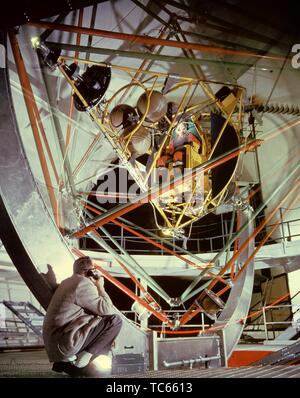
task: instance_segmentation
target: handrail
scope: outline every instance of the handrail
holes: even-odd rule
[[[121,228],[121,235],[112,235],[113,238],[119,240],[123,248],[126,248],[126,244],[134,243],[136,248],[130,248],[129,249],[127,245],[127,250],[132,253],[159,253],[162,255],[166,255],[162,250],[153,248],[153,249],[142,248],[140,249],[136,247],[136,245],[149,245],[144,239],[134,236],[126,236],[123,232],[123,228]],[[203,252],[213,252],[217,251],[221,249],[220,245],[216,247],[215,241],[225,241],[229,237],[229,233],[222,234],[210,237],[196,238],[190,237],[188,241],[192,243],[197,243],[197,250],[188,250],[192,253],[200,253],[200,242],[210,242],[209,246],[211,250]],[[282,234],[282,229],[278,229],[278,231],[281,231],[281,234],[273,239],[278,243],[286,241],[286,240],[291,242],[292,238],[300,237],[300,233],[296,234]],[[283,221],[280,225],[284,226],[286,225],[289,232],[293,222],[300,222],[300,218],[287,221]],[[222,230],[228,231],[227,225],[230,220],[223,220],[222,224],[226,226]],[[166,240],[166,237],[160,238],[158,235],[157,239],[153,238],[152,239],[158,241],[156,242],[162,243],[162,239]],[[266,226],[266,230],[270,229],[275,224],[270,224]],[[257,245],[260,243],[260,240],[255,240]],[[105,236],[101,238],[109,241]],[[175,253],[179,250],[174,249]],[[153,230],[154,231],[160,231],[158,230]],[[170,238],[171,240],[174,238]]]
[[[260,312],[261,310],[261,314],[256,317],[255,321],[262,317],[263,321],[263,322],[253,324],[255,323],[252,322],[246,325],[244,330],[247,331],[248,327],[252,326],[263,326],[263,329],[257,330],[255,331],[260,331],[265,333],[265,340],[268,341],[273,340],[273,339],[269,338],[269,334],[268,325],[292,325],[296,322],[292,320],[288,321],[287,319],[275,321],[267,321],[266,311],[271,310],[282,308],[289,308],[298,307],[298,308],[293,314],[298,311],[300,310],[300,304],[278,304],[274,305],[270,305],[262,306]],[[300,292],[300,291],[293,296],[293,297],[297,296]],[[274,329],[272,329],[272,330],[274,334]],[[274,335],[274,340],[276,337]]]

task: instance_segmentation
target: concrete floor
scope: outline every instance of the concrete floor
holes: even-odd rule
[[[187,379],[192,378],[300,378],[300,365],[292,366],[277,366],[226,368],[209,369],[201,368],[173,370],[149,371],[142,373],[119,375],[112,375],[107,378],[183,378]],[[68,376],[51,371],[51,365],[44,350],[27,350],[20,351],[8,351],[0,353],[0,378],[71,378]]]

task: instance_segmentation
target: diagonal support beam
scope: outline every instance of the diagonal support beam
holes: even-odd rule
[[[272,227],[259,244],[240,269],[234,276],[231,281],[235,282],[239,278],[241,274],[258,252],[261,248],[267,241],[282,222],[282,219],[279,219]],[[283,218],[286,214],[298,200],[300,196],[299,192],[297,195],[291,202],[282,214]],[[225,288],[218,292],[217,295],[220,296],[228,290],[228,287],[225,287]],[[280,208],[281,204],[278,204],[280,205],[276,207],[276,209]],[[296,186],[299,187],[299,184]]]
[[[125,258],[120,255],[103,240],[95,230],[87,235],[95,241],[108,252],[114,256],[117,260],[125,264],[126,266],[140,277],[145,279],[149,286],[161,297],[169,304],[172,300],[171,298],[147,273],[119,244],[108,232],[107,230],[102,227],[102,230],[105,234],[117,247],[125,257]],[[85,210],[88,216],[91,216],[90,212],[87,210]]]
[[[221,251],[214,257],[212,261],[216,262],[226,251],[235,241],[246,229],[250,223],[254,221],[257,216],[288,182],[292,176],[298,173],[300,168],[300,164],[298,164],[290,174],[273,192],[265,202],[261,204],[251,216],[248,220],[227,242]],[[253,236],[248,239],[242,246],[239,250],[233,257],[228,264],[232,265],[232,263],[248,245],[251,239],[253,239],[261,230],[268,221],[263,221],[259,227],[254,231]],[[182,295],[181,298],[184,302],[190,298],[189,294],[193,289],[200,281],[204,275],[203,270],[198,277],[191,283]],[[223,274],[227,266],[225,266],[221,272]],[[290,191],[289,191],[287,196],[292,192],[294,188]],[[266,220],[270,219],[269,215]],[[196,293],[194,291],[193,295]]]
[[[148,60],[152,60],[152,63],[156,61],[196,66],[215,65],[219,65],[221,64],[229,68],[236,68],[247,67],[249,68],[253,66],[253,64],[249,63],[229,61],[221,61],[213,59],[203,58],[191,58],[179,56],[165,55],[157,53],[146,53],[139,51],[135,51],[117,50],[108,48],[70,44],[68,43],[60,43],[49,41],[45,42],[49,47],[54,48],[60,48],[67,51],[77,51],[83,53],[87,53],[88,57],[91,54],[113,55],[126,58],[130,58]],[[274,65],[271,69],[280,69],[279,65]],[[292,67],[286,69],[292,69]],[[160,47],[161,52],[162,47]]]
[[[57,225],[60,225],[60,219],[58,211],[56,198],[47,163],[43,148],[42,142],[40,136],[37,120],[37,116],[40,114],[38,109],[30,82],[26,69],[23,58],[21,54],[16,35],[14,32],[10,31],[9,34],[12,50],[15,60],[17,69],[28,114],[39,158],[48,193],[53,214]]]
[[[173,250],[169,249],[166,247],[151,239],[146,236],[141,234],[133,229],[127,226],[123,223],[113,220],[113,223],[133,234],[143,239],[149,243],[157,247],[178,258],[188,264],[198,269],[203,269],[207,268],[203,265],[201,266],[185,258]],[[207,271],[207,275],[213,278],[217,278],[220,281],[227,285],[227,282],[221,277],[209,271]],[[94,212],[94,213],[101,214],[101,213],[94,208],[86,204],[86,207],[90,210]],[[201,262],[201,259],[194,256],[198,261],[200,260]],[[104,232],[103,226],[99,228]],[[187,252],[188,255],[192,256],[192,253]],[[95,206],[95,204],[92,205]]]
[[[29,22],[27,25],[39,28],[50,28],[55,30],[97,36],[126,41],[133,43],[139,43],[147,45],[161,45],[169,47],[182,48],[195,50],[203,52],[214,53],[225,55],[233,55],[245,57],[253,57],[259,59],[266,59],[278,61],[283,61],[285,58],[281,56],[271,55],[261,55],[251,52],[228,49],[195,43],[178,42],[173,40],[159,39],[147,36],[127,34],[126,33],[114,32],[104,30],[81,27],[77,27],[64,24],[57,24],[49,22],[39,21],[41,22]]]
[[[163,250],[167,249],[166,247],[156,242],[157,238],[156,234],[141,227],[124,218],[119,217],[120,223],[116,220],[111,221],[114,223],[122,228],[122,227],[137,236],[142,238],[157,247]],[[193,258],[196,262],[200,261],[204,263],[209,263],[209,261],[199,257],[179,246],[163,238],[160,238],[160,241],[164,243],[164,245],[170,246],[173,250],[168,249],[168,252],[173,255],[178,254],[174,252],[174,249]],[[95,208],[101,210],[101,214],[106,211],[106,209],[93,202],[89,201],[88,199],[84,199],[84,202],[94,207],[89,209],[95,212]],[[141,234],[135,230],[141,231],[143,233]],[[183,256],[182,259],[187,260]],[[131,226],[132,228],[127,227]],[[214,268],[213,266],[210,268]]]
[[[278,209],[295,190],[299,188],[300,182],[298,178],[296,183],[293,187],[283,198],[275,208],[265,220],[260,225],[248,239],[244,243],[238,251],[233,257],[223,268],[220,274],[224,274],[225,270],[229,268],[231,264],[245,249],[249,244],[261,230],[265,225],[274,215]],[[182,317],[180,320],[180,324],[184,324],[194,317],[200,310],[196,303],[196,302],[204,297],[202,292],[194,302],[194,303]],[[248,264],[252,261],[256,254],[259,249],[258,249],[253,251],[253,252],[246,261],[242,269],[244,270]],[[227,289],[227,287],[217,294],[219,295],[223,294]],[[215,284],[214,280],[208,288],[211,289]],[[235,279],[235,282],[241,274],[241,271]],[[268,239],[269,233],[268,236],[262,241],[264,242]],[[298,194],[296,199],[293,199],[297,200],[300,194]]]

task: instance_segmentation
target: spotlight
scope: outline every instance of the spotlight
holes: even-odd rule
[[[109,66],[104,66],[94,65],[88,68],[81,76],[77,76],[77,79],[75,83],[76,88],[78,89],[81,95],[85,100],[89,106],[84,105],[76,93],[73,94],[75,107],[79,111],[85,111],[89,108],[96,106],[100,101],[108,88],[111,78],[111,70]]]
[[[206,295],[202,300],[200,303],[197,299],[196,303],[202,312],[209,318],[215,321],[217,318],[218,313],[225,307],[225,304],[221,298],[217,296],[214,292],[208,289],[205,289],[204,291]]]
[[[53,48],[53,49],[49,48],[39,37],[32,37],[31,39],[31,43],[33,50],[34,48],[44,64],[49,67],[51,71],[53,71],[57,68],[58,59],[61,53],[61,49],[57,48]]]

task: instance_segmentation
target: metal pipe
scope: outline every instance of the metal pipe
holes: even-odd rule
[[[134,83],[138,77],[141,82],[144,78],[146,73],[143,73],[143,70],[149,70],[152,66],[154,62],[154,60],[148,62],[148,58],[146,56],[142,57],[143,60],[133,77],[132,75],[131,83]],[[131,92],[130,97],[133,95],[137,88],[137,86],[134,86],[130,87],[130,85],[129,85],[122,95],[119,101],[119,103],[123,103],[129,90],[130,90],[131,87]],[[163,48],[162,46],[159,47],[155,54],[152,54],[156,47],[157,46],[153,46],[149,49],[149,53],[150,51],[152,55],[159,55]],[[168,27],[164,27],[161,32],[159,36],[159,38],[163,38]],[[167,34],[167,40],[170,36],[170,34]]]
[[[136,0],[131,0],[131,1],[147,13],[153,18],[155,19],[163,25],[168,27],[170,30],[171,28],[168,23],[161,18],[160,19],[159,15],[151,10],[150,9],[150,8],[143,5],[143,4]]]
[[[39,28],[51,28],[55,30],[97,36],[126,41],[133,43],[139,43],[147,45],[160,45],[179,48],[183,48],[196,50],[204,52],[223,54],[230,55],[235,55],[248,57],[252,57],[260,59],[262,58],[272,60],[283,60],[286,58],[279,56],[263,56],[250,52],[228,49],[195,43],[186,43],[170,40],[153,38],[148,36],[136,35],[129,34],[118,32],[114,32],[103,30],[72,26],[64,24],[58,24],[42,21],[37,22],[29,22],[27,25]]]
[[[227,46],[231,48],[237,49],[241,49],[250,51],[255,52],[262,55],[266,53],[266,51],[247,46],[241,43],[235,43],[225,40],[221,39],[218,37],[213,37],[194,32],[184,30],[180,29],[180,30],[184,35],[197,38],[201,43],[203,40],[222,45]],[[186,17],[182,15],[176,14],[172,12],[162,5],[161,0],[153,0],[156,4],[172,18],[172,23],[175,23],[180,26],[180,20],[198,24],[199,20],[196,18],[190,17]],[[211,24],[213,29],[215,30],[217,26]],[[206,22],[205,23],[206,27],[207,26],[211,25]]]
[[[95,24],[96,17],[97,13],[98,4],[94,4],[96,5],[93,5],[92,13],[91,17],[90,28],[94,28]],[[87,45],[89,46],[93,46],[92,45],[93,36],[91,35],[88,36],[88,41]],[[86,59],[89,60],[90,56],[88,53]]]
[[[131,203],[118,206],[108,211],[104,214],[94,218],[86,227],[80,229],[73,234],[73,237],[80,238],[90,231],[97,228],[102,225],[142,205],[146,201],[150,199],[153,200],[158,196],[174,188],[178,184],[182,183],[182,178],[180,176],[175,178],[171,184],[167,183],[161,186],[163,187],[157,186],[137,196]],[[250,141],[247,145],[240,145],[239,147],[208,161],[186,173],[185,178],[186,182],[195,177],[199,173],[203,173],[216,167],[237,156],[241,153],[252,149],[261,143],[261,140]]]
[[[204,357],[199,356],[198,358],[192,358],[187,360],[183,360],[172,362],[163,361],[163,366],[167,368],[182,366],[188,366],[192,367],[194,364],[208,362],[214,360],[220,359],[221,358],[220,355],[216,355],[218,356]]]
[[[206,65],[210,64],[215,65],[219,65],[221,64],[231,68],[236,67],[236,68],[245,67],[251,68],[254,65],[250,63],[241,63],[237,62],[221,61],[204,58],[191,58],[176,56],[157,54],[159,53],[154,54],[146,52],[118,50],[120,49],[99,48],[88,46],[81,46],[72,44],[64,43],[59,43],[47,41],[47,45],[54,48],[60,48],[67,51],[77,51],[84,52],[88,54],[92,54],[113,55],[127,58],[144,59],[142,60],[148,59],[149,60],[166,62],[170,63],[173,62],[178,64],[199,65]],[[274,65],[271,69],[279,69],[279,66]],[[292,69],[291,67],[287,69]]]
[[[182,37],[185,42],[187,42],[187,41],[181,29],[179,24],[174,19],[170,12],[169,14],[168,12],[171,23],[171,25],[165,21],[161,18],[148,7],[145,6],[138,1],[136,0],[132,0],[133,2],[145,11],[154,18],[163,24],[165,28],[169,28],[171,32],[174,28],[179,31],[180,31]],[[205,76],[203,72],[200,67],[200,72],[199,74],[196,67],[192,65],[192,68],[196,77],[203,79],[205,79]],[[186,58],[189,58],[189,53],[191,56],[191,58],[195,58],[193,53],[192,50],[188,51],[184,49],[183,48],[183,52]],[[180,37],[176,32],[175,37],[178,41],[180,41]]]
[[[232,238],[233,231],[235,218],[236,212],[235,208],[232,212],[231,220],[230,224],[230,228],[228,236],[228,240]],[[228,250],[227,250],[225,262],[227,263],[230,250],[230,247],[228,247]]]
[[[281,222],[279,219],[272,227],[252,253],[248,258],[243,265],[232,279],[233,283],[238,279],[244,270],[248,265],[252,259],[253,259],[260,249],[266,242],[275,230],[277,229]],[[296,203],[300,196],[300,192],[292,201],[288,206],[286,210],[284,211],[283,216],[288,212],[295,202]],[[227,286],[220,291],[216,295],[220,296],[228,290]],[[278,205],[273,211],[272,214],[278,209],[279,208],[277,207],[282,205],[283,201],[281,201]],[[285,201],[289,195],[289,194],[284,199]],[[296,188],[294,187],[292,191],[290,193]]]
[[[44,129],[40,115],[40,113],[36,105],[34,105],[34,111],[37,122],[45,145],[46,149],[52,168],[55,178],[57,185],[59,185],[59,177],[55,164],[50,147],[46,134],[45,129]]]
[[[261,204],[251,216],[245,224],[234,234],[232,238],[228,240],[226,244],[220,252],[213,258],[212,262],[216,262],[221,256],[234,242],[246,229],[250,223],[254,221],[257,216],[267,205],[273,198],[282,188],[293,175],[297,172],[300,167],[300,164],[298,164],[285,180],[282,181],[265,202]],[[248,245],[250,240],[258,234],[263,227],[268,221],[271,218],[270,215],[262,222],[258,228],[256,228],[251,237],[247,239],[238,251],[225,266],[222,271],[223,274],[225,267],[227,269],[232,263]],[[186,301],[190,298],[189,294],[192,290],[199,282],[202,278],[203,274],[203,270],[198,277],[188,286],[181,296],[182,301]],[[279,203],[282,203],[291,193],[295,187],[284,197],[284,199]],[[193,291],[193,296],[195,293]]]
[[[14,57],[22,89],[24,99],[28,115],[32,129],[35,142],[41,166],[43,174],[53,213],[56,222],[59,226],[59,217],[56,198],[53,187],[48,167],[41,140],[37,122],[36,117],[39,113],[38,108],[36,104],[35,99],[30,82],[23,59],[21,54],[16,35],[14,32],[10,31],[9,36]]]
[[[68,150],[70,138],[71,129],[72,121],[72,117],[74,109],[74,98],[75,97],[71,96],[69,109],[69,113],[67,126],[66,139],[66,151]],[[78,22],[78,26],[82,26],[83,18],[83,9],[82,7],[79,11]],[[76,45],[80,45],[81,35],[82,34],[78,33],[76,39]],[[77,58],[79,57],[79,53],[80,52],[76,51],[74,57],[74,63],[78,64]]]
[[[187,11],[189,14],[196,15],[195,21],[198,25],[201,20],[199,22],[199,16],[205,18],[204,26],[208,26],[213,29],[223,32],[228,33],[232,33],[237,36],[237,28],[239,35],[254,39],[260,42],[264,42],[271,45],[278,45],[278,41],[274,39],[261,34],[252,30],[247,29],[241,26],[238,26],[224,19],[212,15],[208,12],[203,13],[203,9],[196,6],[175,2],[177,1],[168,0],[163,2],[175,7]],[[208,23],[207,20],[210,20],[214,23]]]
[[[272,227],[259,244],[254,251],[246,261],[245,263],[235,276],[233,280],[234,281],[238,278],[244,269],[261,248],[266,242],[272,234],[278,227],[280,223],[279,219]],[[292,201],[284,212],[283,215],[284,216],[297,201],[300,196],[300,192]],[[299,185],[300,181],[298,181],[298,185]]]

